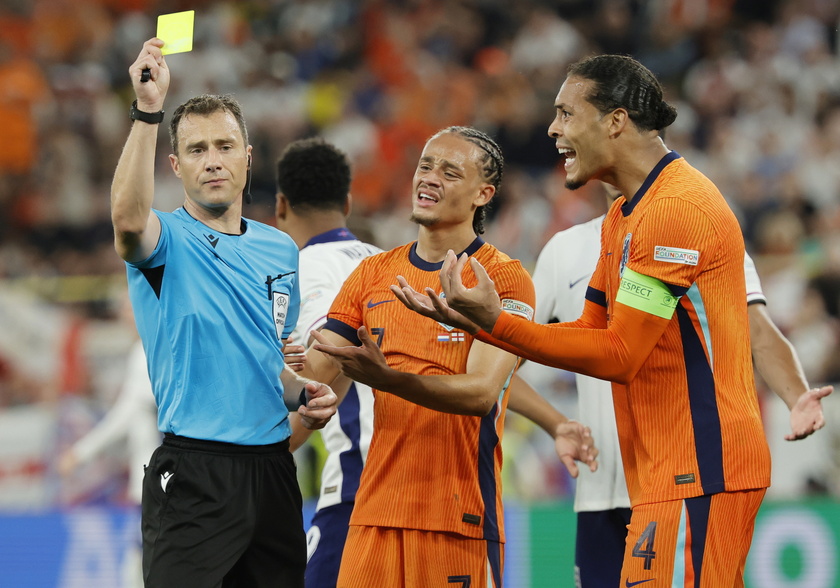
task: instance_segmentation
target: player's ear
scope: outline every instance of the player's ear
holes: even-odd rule
[[[483,183],[479,191],[474,199],[473,204],[477,207],[483,206],[489,203],[492,199],[495,194],[496,188],[492,185],[488,183]]]
[[[275,213],[275,218],[278,220],[285,220],[287,214],[288,206],[288,201],[282,192],[276,192]]]
[[[607,121],[610,137],[618,137],[625,129],[630,122],[629,114],[627,110],[623,108],[617,108],[607,115]]]
[[[352,211],[352,195],[348,192],[345,203],[343,207],[343,213],[346,219],[349,217]]]

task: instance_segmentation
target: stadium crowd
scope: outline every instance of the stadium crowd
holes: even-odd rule
[[[486,240],[531,268],[544,243],[557,231],[602,214],[604,198],[594,184],[572,192],[563,187],[562,168],[546,129],[553,116],[552,102],[569,63],[591,53],[631,53],[658,75],[679,113],[666,141],[714,181],[737,214],[763,283],[770,314],[797,349],[811,383],[840,381],[840,7],[832,0],[460,0],[190,0],[9,0],[0,7],[0,128],[5,133],[0,166],[0,291],[31,294],[69,317],[54,377],[43,381],[19,367],[0,342],[0,408],[72,396],[106,404],[110,398],[76,349],[88,325],[111,318],[125,269],[114,251],[109,208],[110,183],[127,129],[131,91],[125,71],[139,45],[154,33],[156,14],[196,9],[194,51],[167,58],[175,75],[168,103],[177,105],[198,92],[234,93],[247,114],[254,155],[249,217],[273,223],[275,161],[287,144],[304,136],[321,135],[348,153],[353,163],[353,233],[386,249],[414,239],[415,227],[409,222],[409,184],[420,150],[433,131],[451,125],[472,125],[492,135],[502,146],[507,165],[504,186],[490,213]],[[164,153],[158,160],[157,179],[173,185],[156,193],[181,193]],[[571,377],[552,382],[557,398],[574,390]],[[155,202],[156,207],[172,211],[181,201]],[[562,488],[566,481],[546,479],[546,488]],[[824,482],[840,492],[840,475]]]

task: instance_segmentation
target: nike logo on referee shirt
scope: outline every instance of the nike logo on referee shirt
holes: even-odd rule
[[[381,301],[377,302],[374,302],[370,299],[367,304],[367,308],[373,308],[379,305],[390,302],[395,301],[395,299],[390,299]]]

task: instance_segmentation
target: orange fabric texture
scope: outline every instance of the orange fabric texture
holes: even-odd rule
[[[704,501],[693,506],[681,500],[647,504],[634,508],[628,532],[621,579],[629,586],[636,582],[647,588],[671,588],[675,586],[695,588],[743,587],[743,573],[753,534],[755,518],[765,493],[764,489],[737,492],[725,492],[694,500]]]
[[[604,220],[601,257],[591,283],[584,317],[573,323],[543,326],[502,314],[491,335],[479,334],[480,341],[505,340],[508,348],[519,349],[522,356],[565,369],[582,370],[592,376],[625,383],[612,385],[623,460],[632,504],[672,500],[718,492],[762,488],[770,483],[770,456],[763,429],[753,380],[743,266],[744,246],[738,222],[714,184],[679,157],[651,176],[649,188],[629,204],[619,197]],[[681,296],[674,316],[669,321],[615,302],[624,266],[640,274],[653,277],[669,285],[675,296]]]
[[[400,588],[435,586],[458,588],[469,586],[497,588],[501,585],[497,580],[503,576],[503,544],[475,539],[465,539],[458,535],[408,529],[350,526],[336,588],[369,588],[373,585]]]
[[[350,525],[379,526],[449,532],[468,537],[504,541],[500,477],[502,458],[501,441],[507,397],[507,388],[500,392],[495,406],[486,417],[455,415],[430,410],[393,395],[375,390],[374,432]],[[440,291],[439,264],[417,264],[410,244],[364,260],[347,280],[333,303],[328,317],[347,327],[350,339],[359,326],[364,325],[379,345],[391,367],[400,371],[422,375],[466,374],[467,360],[474,339],[464,331],[453,330],[404,308],[389,289],[400,274],[419,292],[428,286]],[[474,254],[489,271],[501,296],[521,301],[533,307],[534,292],[530,277],[518,261],[512,260],[489,244],[483,244]],[[468,270],[465,281],[475,284],[475,276]]]

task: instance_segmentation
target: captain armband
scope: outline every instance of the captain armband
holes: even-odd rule
[[[666,285],[658,279],[635,272],[629,268],[625,267],[615,301],[642,311],[666,319],[671,319],[680,299],[674,296]]]

